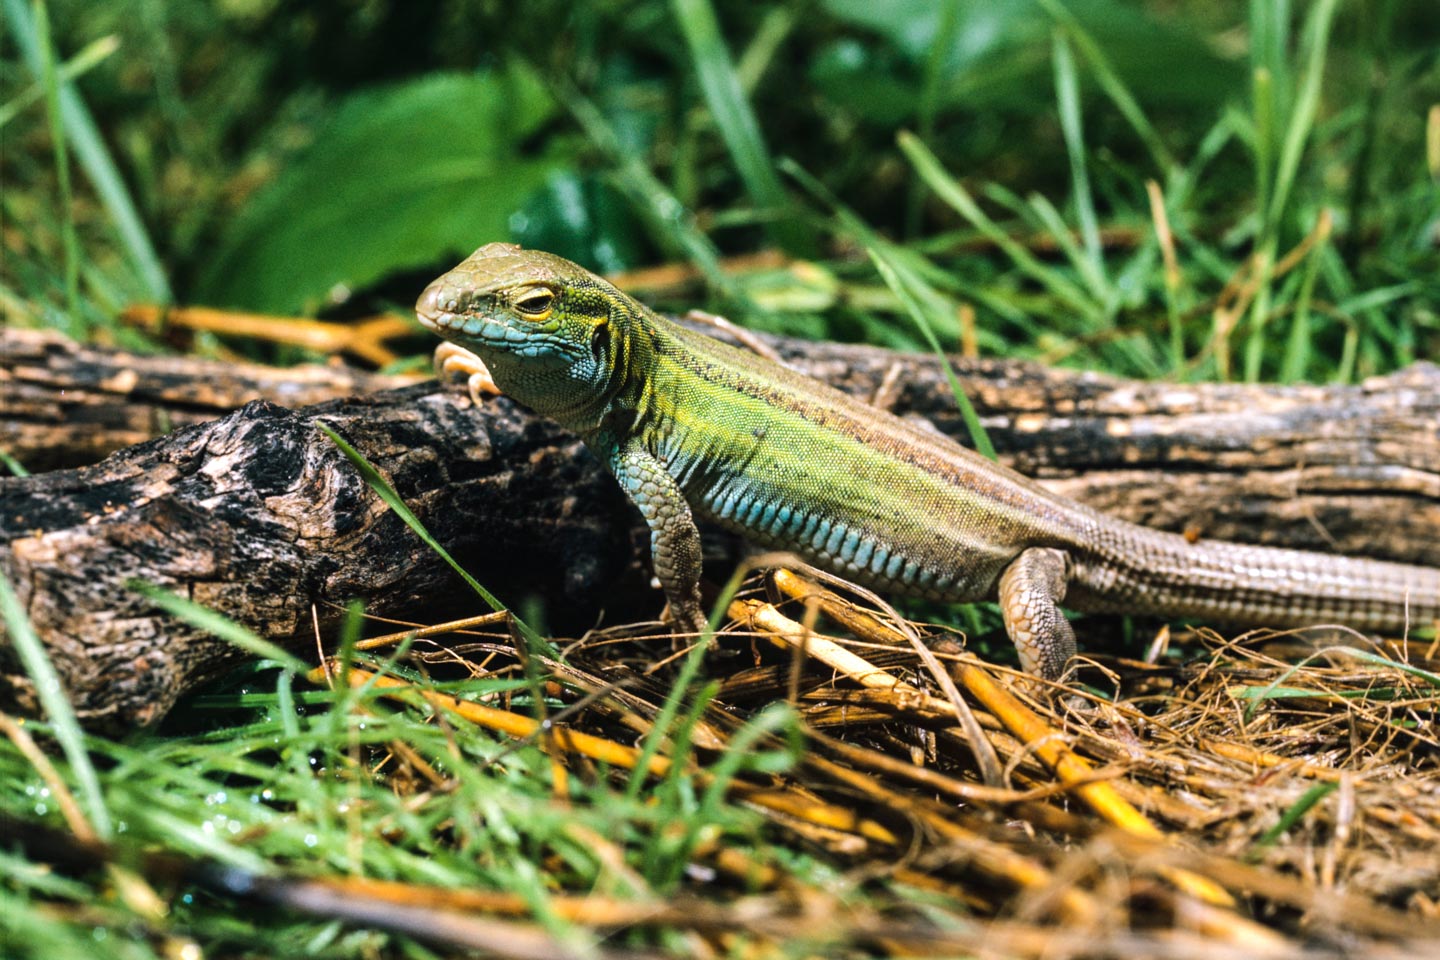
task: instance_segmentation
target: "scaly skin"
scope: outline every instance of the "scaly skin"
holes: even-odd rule
[[[1025,669],[1053,680],[1076,650],[1072,631],[1057,606],[1282,627],[1335,621],[1363,630],[1399,631],[1440,618],[1440,569],[1185,538],[1116,520],[1065,498],[944,438],[783,367],[669,322],[584,269],[559,257],[495,242],[482,248],[428,287],[416,305],[420,322],[475,357],[448,348],[444,366],[473,373],[472,386],[498,390],[576,432],[609,467],[650,525],[654,566],[677,620],[697,630],[705,619],[699,596],[700,542],[693,515],[712,520],[768,547],[786,549],[866,586],[944,601],[998,600]]]

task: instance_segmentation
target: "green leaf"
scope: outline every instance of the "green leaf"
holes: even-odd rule
[[[316,135],[316,141],[253,198],[224,237],[193,292],[191,299],[217,305],[280,313],[313,312],[336,287],[361,287],[401,269],[422,267],[510,235],[510,218],[569,154],[553,144],[533,155],[520,150],[557,109],[538,78],[526,68],[513,66],[506,70],[467,75],[443,74],[349,97]]]
[[[511,221],[511,237],[524,247],[545,250],[576,262],[598,273],[619,272],[645,262],[642,226],[623,194],[596,175],[580,175],[568,169],[552,173],[541,188],[532,194]]]

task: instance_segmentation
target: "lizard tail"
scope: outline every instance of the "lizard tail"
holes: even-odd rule
[[[1127,525],[1102,552],[1076,558],[1065,603],[1078,611],[1143,613],[1174,617],[1191,617],[1250,626],[1294,627],[1334,622],[1362,630],[1399,632],[1440,621],[1440,569],[1398,563],[1215,541],[1197,541]]]

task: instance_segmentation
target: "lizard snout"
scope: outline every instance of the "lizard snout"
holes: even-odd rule
[[[459,305],[459,296],[449,286],[443,277],[429,284],[416,301],[415,310],[419,322],[428,329],[441,334],[451,328],[454,323]]]

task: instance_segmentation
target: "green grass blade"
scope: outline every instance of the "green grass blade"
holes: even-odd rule
[[[649,776],[650,763],[663,747],[685,698],[697,675],[713,637],[735,596],[739,592],[750,569],[748,565],[743,564],[736,569],[719,595],[708,619],[705,631],[695,642],[695,646],[688,655],[663,705],[642,745],[642,749],[624,794],[627,801],[635,801]],[[677,763],[670,770],[669,777],[671,781],[682,774],[681,765]]]
[[[72,85],[63,81],[57,83],[59,110],[69,142],[78,162],[87,175],[120,236],[147,297],[168,304],[173,298],[163,267],[126,185],[89,111]],[[22,0],[3,0],[3,11],[10,23],[17,44],[30,70],[37,78],[43,76],[45,55],[35,20]]]
[[[1275,260],[1275,244],[1273,235],[1263,241],[1256,255],[1259,259],[1254,270],[1259,278],[1258,287],[1249,311],[1249,337],[1245,344],[1244,367],[1243,375],[1246,382],[1253,383],[1258,381],[1260,375],[1266,329],[1270,318],[1273,295],[1273,268]]]
[[[917,172],[937,195],[959,213],[1010,258],[1017,268],[1043,286],[1053,295],[1068,306],[1082,313],[1093,321],[1103,321],[1103,312],[1085,292],[1053,268],[1045,264],[1008,235],[1006,231],[985,214],[967,190],[944,170],[938,159],[920,140],[907,131],[902,131],[897,138],[901,149]]]
[[[867,252],[887,285],[896,293],[940,360],[948,382],[976,450],[992,461],[998,460],[997,453],[953,368],[935,336],[929,316],[935,305],[926,303],[922,295],[917,293],[918,278],[911,273],[882,245],[867,247]]]
[[[1168,177],[1179,165],[1130,92],[1098,44],[1060,0],[1037,0],[1040,4],[1065,31],[1089,64],[1101,89],[1126,119],[1147,148],[1158,167]]]
[[[126,584],[129,588],[145,596],[150,602],[184,622],[213,635],[259,658],[273,661],[289,671],[303,674],[310,668],[304,661],[275,644],[259,636],[252,631],[217,612],[159,586],[140,580],[131,580]]]
[[[1057,104],[1070,164],[1074,204],[1090,267],[1085,273],[1096,293],[1096,299],[1103,301],[1109,297],[1105,273],[1098,219],[1095,209],[1086,159],[1078,76],[1070,46],[1063,31],[1055,30],[1053,42],[1053,55]]]
[[[121,47],[118,36],[110,35],[90,43],[74,56],[57,68],[56,77],[60,83],[68,83],[83,75],[115,53]],[[0,129],[33,104],[41,100],[46,94],[45,84],[37,81],[0,107]]]
[[[1393,669],[1417,678],[1440,690],[1440,676],[1430,671],[1365,650],[1342,645],[1319,649],[1292,665],[1263,688],[1244,687],[1244,698],[1251,701],[1243,714],[1247,723],[1252,718],[1259,707],[1274,691],[1282,689],[1287,680],[1295,673],[1311,662],[1322,657],[1340,654],[1383,669]],[[1315,695],[1327,695],[1316,690]]]
[[[1340,653],[1365,663],[1386,669],[1393,669],[1417,678],[1435,688],[1440,690],[1440,674],[1363,649],[1346,646],[1328,647],[1321,653]]]
[[[1329,237],[1329,228],[1324,228],[1324,235],[1306,258],[1300,289],[1296,299],[1289,338],[1282,363],[1280,378],[1281,383],[1294,383],[1303,379],[1309,363],[1311,343],[1309,318],[1314,289]]]
[[[672,0],[672,8],[688,46],[706,102],[747,191],[758,208],[774,219],[771,231],[776,240],[790,252],[803,256],[812,254],[816,244],[800,219],[782,215],[788,203],[771,158],[724,41],[710,0]]]
[[[1269,201],[1274,172],[1274,126],[1273,83],[1270,72],[1263,68],[1257,68],[1252,79],[1252,90],[1254,137],[1256,206],[1262,216],[1271,208]]]
[[[688,654],[659,712],[652,723],[650,732],[643,742],[641,752],[629,779],[624,794],[627,803],[636,801],[650,776],[649,767],[651,762],[660,752],[699,672],[708,649],[708,637],[696,642]],[[683,764],[678,758],[669,771],[669,777],[682,776]]]
[[[954,48],[960,22],[960,3],[944,2],[939,5],[939,24],[930,43],[925,63],[916,115],[916,127],[923,142],[932,142],[935,136],[936,120],[939,111],[944,70]],[[905,222],[905,236],[914,237],[920,233],[924,203],[927,194],[926,185],[923,180],[909,184]]]
[[[1334,691],[1314,688],[1286,686],[1269,686],[1265,687],[1243,686],[1234,690],[1233,695],[1235,699],[1248,701],[1301,699],[1306,700],[1353,700],[1392,699],[1390,695],[1378,696],[1375,688],[1363,690]]]
[[[733,735],[719,759],[710,769],[710,781],[701,798],[697,815],[689,819],[685,838],[681,845],[687,860],[707,828],[722,821],[726,814],[727,794],[742,771],[761,765],[769,768],[764,771],[770,774],[781,774],[803,755],[803,746],[798,735],[798,720],[790,706],[782,702],[769,705],[747,722]],[[787,748],[780,764],[774,763],[776,751],[760,749],[771,746],[767,741],[778,739],[781,733],[792,734],[783,738]]]
[[[1274,186],[1266,219],[1274,230],[1278,227],[1299,167],[1301,156],[1315,124],[1328,47],[1328,38],[1339,0],[1317,0],[1310,12],[1302,35],[1301,50],[1305,65],[1296,99],[1293,105],[1278,159]]]
[[[1419,280],[1408,280],[1397,284],[1370,289],[1362,293],[1340,298],[1335,306],[1336,310],[1343,313],[1361,313],[1388,307],[1394,309],[1392,305],[1402,300],[1419,294],[1422,288]]]
[[[435,539],[413,513],[398,494],[368,460],[325,423],[317,423],[318,428],[335,444],[358,471],[366,482],[381,498],[420,538],[423,542],[452,568],[493,611],[508,613],[533,650],[546,656],[559,659],[559,655],[549,643],[470,575]]]
[[[719,250],[698,227],[684,205],[651,171],[641,158],[622,148],[614,129],[595,104],[572,87],[562,86],[559,96],[590,141],[616,165],[615,182],[629,198],[641,216],[648,220],[656,232],[658,243],[685,256],[701,271],[710,287],[732,302],[746,302],[744,295],[721,267]]]
[[[83,732],[59,677],[42,644],[29,621],[8,577],[0,570],[0,617],[5,624],[10,641],[33,684],[36,697],[49,719],[53,731],[76,779],[87,809],[91,826],[101,840],[110,840],[113,834],[113,827],[96,772],[85,746]]]
[[[1282,104],[1287,100],[1290,87],[1289,63],[1284,55],[1288,44],[1290,16],[1289,0],[1249,0],[1248,25],[1250,37],[1251,107],[1254,126],[1255,182],[1257,209],[1263,218],[1267,213],[1275,174],[1275,120],[1284,112]]]
[[[1297,825],[1304,816],[1326,796],[1338,789],[1339,784],[1334,782],[1322,782],[1312,786],[1283,814],[1278,822],[1255,841],[1250,850],[1251,859],[1260,854],[1264,848],[1272,845],[1287,832]]]
[[[1106,308],[1114,296],[1110,285],[1093,257],[1075,241],[1072,232],[1050,200],[1042,194],[1034,193],[1027,197],[1029,211],[1050,234],[1078,274],[1083,277],[1094,299]]]
[[[46,111],[49,124],[58,194],[58,220],[62,237],[64,290],[66,310],[80,340],[88,337],[79,302],[79,278],[80,248],[74,216],[75,207],[72,186],[68,145],[60,102],[60,84],[46,5],[40,0],[33,0],[33,12],[37,46],[41,62],[40,80],[45,94]]]
[[[1257,69],[1256,105],[1257,115],[1257,162],[1261,168],[1260,210],[1262,214],[1261,239],[1259,248],[1261,279],[1252,307],[1245,361],[1245,379],[1251,382],[1258,381],[1273,293],[1271,273],[1286,207],[1305,146],[1314,128],[1325,65],[1329,34],[1339,0],[1317,0],[1307,18],[1300,46],[1300,54],[1305,64],[1294,102],[1290,104],[1289,117],[1267,197],[1263,190],[1270,142],[1273,136],[1269,129],[1271,105],[1284,97],[1288,84],[1280,84],[1280,90],[1268,89],[1268,84],[1277,82],[1279,77],[1266,75],[1265,69]],[[1285,16],[1289,4],[1281,3],[1277,18]],[[1275,64],[1284,62],[1275,53]]]
[[[21,478],[30,476],[30,471],[23,466],[20,462],[7,451],[0,449],[0,465],[3,465],[14,477]]]
[[[883,240],[859,216],[839,202],[822,184],[796,163],[781,160],[781,167],[813,194],[831,207],[844,225],[863,243],[882,278],[904,306],[940,362],[976,450],[993,461],[997,459],[997,454],[935,332],[936,327],[949,327],[953,311],[949,302],[906,262],[903,251]]]
[[[735,73],[743,91],[747,97],[753,93],[775,56],[795,28],[800,11],[787,7],[775,7],[766,13],[750,42],[736,61]]]

